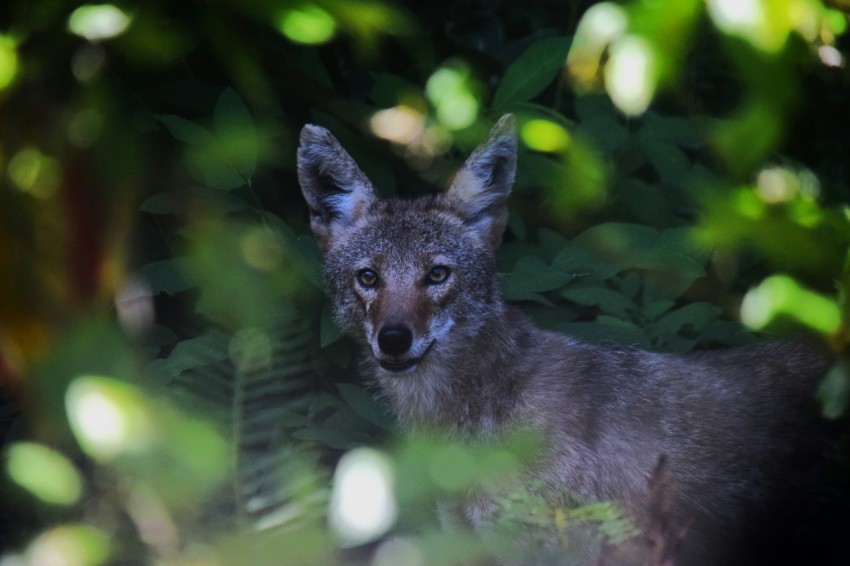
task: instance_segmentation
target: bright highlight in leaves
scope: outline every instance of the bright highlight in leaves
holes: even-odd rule
[[[638,36],[626,36],[615,43],[610,50],[610,59],[605,69],[605,80],[606,88],[612,100],[620,110],[629,115],[638,115],[644,112],[650,103],[655,93],[657,80],[657,67],[655,56],[649,43]]]
[[[106,533],[92,526],[83,524],[73,524],[58,527],[46,532],[33,541],[28,550],[28,564],[44,564],[68,566],[94,566],[104,563],[108,557],[110,549],[109,538]]]
[[[13,81],[17,74],[19,65],[16,42],[10,37],[0,34],[0,92],[8,87]]]
[[[850,364],[845,360],[841,359],[834,365],[824,378],[817,391],[817,397],[821,405],[821,412],[824,417],[832,420],[840,418],[845,414],[850,403]]]
[[[73,381],[66,394],[66,407],[71,427],[82,448],[94,458],[108,460],[125,453],[137,453],[143,451],[151,445],[153,438],[153,426],[148,406],[140,392],[132,386],[105,377],[89,376],[82,376]]]
[[[625,12],[620,6],[609,2],[603,2],[590,7],[584,15],[579,23],[573,45],[569,53],[567,61],[570,74],[579,87],[587,88],[591,86],[595,80],[600,67],[602,54],[609,44],[620,38],[625,32],[628,22]]]
[[[777,53],[782,49],[790,33],[796,32],[808,42],[816,42],[822,29],[843,31],[841,25],[835,26],[830,10],[823,7],[821,3],[808,0],[709,0],[707,4],[709,13],[716,26],[727,34],[736,35],[747,41],[760,50],[770,53]]]
[[[547,120],[537,119],[531,119],[521,129],[520,136],[524,143],[530,148],[537,151],[555,153],[565,151],[570,142],[570,137],[568,132],[564,128],[559,125]]]
[[[332,527],[346,544],[357,545],[374,539],[385,533],[395,523],[397,508],[394,493],[394,473],[391,462],[383,453],[367,448],[358,448],[345,454],[337,467],[333,492],[331,498],[329,519]]]
[[[399,144],[408,145],[420,138],[425,133],[425,116],[417,110],[403,104],[376,112],[369,121],[372,132],[377,136]]]
[[[312,5],[307,5],[302,8],[285,11],[280,17],[279,26],[280,31],[292,41],[305,44],[321,44],[331,40],[336,30],[336,22],[330,14],[318,6]]]
[[[801,287],[794,279],[784,275],[775,275],[767,279],[755,288],[749,291],[745,297],[741,309],[741,318],[744,323],[756,330],[762,329],[779,316],[787,316],[823,334],[830,334],[836,332],[841,323],[841,314],[838,305],[832,300]]]
[[[98,5],[85,5],[78,8],[70,15],[68,22],[68,29],[74,34],[91,41],[98,41],[113,38],[125,32],[131,23],[131,18],[124,13],[121,9],[111,4],[102,4]]]
[[[469,87],[470,74],[465,65],[454,65],[440,68],[429,78],[426,84],[426,93],[429,99],[435,107],[438,120],[449,130],[460,130],[470,126],[477,117],[479,109],[479,103]]]
[[[46,503],[61,505],[71,505],[78,501],[82,492],[82,481],[76,468],[65,456],[43,445],[29,442],[20,442],[13,445],[8,451],[7,470],[11,479]]]
[[[26,147],[15,154],[10,161],[8,167],[8,174],[17,188],[37,198],[46,199],[55,194],[60,182],[60,167],[57,160],[40,152],[36,147]]]

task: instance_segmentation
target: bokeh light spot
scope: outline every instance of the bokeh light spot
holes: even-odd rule
[[[27,552],[28,564],[50,566],[93,566],[104,563],[109,554],[109,539],[105,533],[89,525],[64,525],[48,531],[41,535],[32,542]]]
[[[312,4],[296,9],[288,10],[282,13],[279,22],[279,30],[289,39],[298,43],[309,44],[321,44],[327,42],[334,36],[336,29],[336,22],[330,14],[321,8]]]
[[[453,444],[448,444],[436,450],[429,462],[428,471],[431,478],[438,486],[446,490],[457,490],[468,487],[475,478],[476,467],[474,459],[468,450],[463,447]]]
[[[70,385],[66,394],[66,407],[71,428],[81,446],[93,457],[104,460],[111,459],[124,453],[138,453],[148,448],[152,441],[153,429],[148,409],[145,405],[139,392],[131,386],[105,377],[81,376]]]
[[[601,62],[602,54],[609,44],[619,39],[626,31],[628,22],[625,12],[620,6],[609,2],[602,2],[591,7],[586,11],[578,25],[574,42],[568,54],[567,63],[571,75],[578,87],[587,88],[593,84],[597,76]]]
[[[654,95],[657,81],[654,54],[648,42],[638,36],[626,36],[613,44],[610,50],[610,59],[605,69],[605,76],[606,88],[617,107],[625,113],[632,116],[641,114],[646,110]]]
[[[780,316],[785,316],[797,321],[812,329],[825,334],[836,332],[841,323],[841,314],[838,305],[832,300],[802,287],[793,278],[783,275],[776,275],[768,278],[745,295],[741,308],[741,320],[753,329],[760,330]]]
[[[425,131],[425,116],[417,110],[405,105],[401,105],[378,111],[370,118],[370,127],[375,136],[403,145],[408,145],[422,137]]]
[[[345,544],[356,545],[372,540],[382,535],[394,524],[397,514],[397,510],[394,492],[394,474],[391,462],[383,453],[367,448],[357,448],[344,455],[337,466],[334,486],[331,498],[329,520],[333,529],[343,540]]]
[[[111,4],[90,5],[82,6],[73,11],[68,20],[68,29],[73,33],[90,41],[98,41],[113,38],[125,32],[131,24],[131,18],[119,8]]]
[[[570,142],[570,135],[563,127],[548,120],[536,119],[532,119],[525,123],[521,129],[520,136],[524,143],[530,148],[537,151],[554,153],[566,150]]]
[[[479,104],[470,87],[470,73],[466,65],[459,63],[454,63],[437,70],[428,80],[426,84],[426,93],[435,108],[438,121],[449,130],[459,130],[469,127],[476,120],[479,110]]]
[[[241,239],[241,251],[246,264],[258,271],[270,272],[282,266],[284,259],[284,251],[280,237],[271,229],[264,227],[256,227],[249,230]]]
[[[19,66],[16,42],[10,37],[0,34],[0,92],[11,85],[17,75]]]
[[[44,502],[59,505],[71,505],[79,499],[82,493],[82,480],[75,466],[65,456],[54,450],[40,444],[28,442],[19,442],[10,447],[7,458],[7,470],[12,480],[32,493]]]
[[[8,174],[16,187],[36,198],[45,199],[52,197],[58,188],[60,180],[60,173],[59,164],[57,160],[40,152],[37,148],[27,147],[15,153],[8,165]]]

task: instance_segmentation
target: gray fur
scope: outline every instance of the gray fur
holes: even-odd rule
[[[525,429],[544,434],[546,452],[535,474],[554,485],[563,484],[589,500],[620,499],[638,515],[645,503],[648,482],[661,454],[666,456],[680,493],[676,517],[692,526],[686,540],[685,561],[712,563],[723,547],[733,549],[770,508],[776,496],[800,488],[797,463],[814,461],[824,447],[816,434],[818,423],[810,406],[813,390],[831,361],[818,347],[804,342],[786,342],[686,355],[668,355],[627,348],[582,344],[568,337],[536,328],[521,312],[503,302],[497,281],[495,255],[507,216],[505,204],[517,163],[513,118],[504,117],[464,165],[447,192],[410,201],[382,199],[330,133],[315,126],[305,126],[298,155],[299,181],[313,216],[312,227],[324,250],[326,282],[338,324],[364,347],[364,368],[406,430],[436,426],[462,438],[497,437],[508,430]],[[385,369],[381,363],[405,361],[386,357],[377,343],[377,335],[388,323],[409,325],[414,337],[408,357],[419,361],[402,372]],[[423,284],[425,275],[435,264],[451,269],[450,279],[439,286]],[[485,499],[469,505],[466,514],[473,522],[484,523],[492,507]],[[356,281],[358,272],[368,267],[381,277],[377,288],[365,288]]]

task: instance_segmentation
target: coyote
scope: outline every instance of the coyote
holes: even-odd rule
[[[543,454],[531,472],[538,481],[564,486],[587,500],[619,500],[638,514],[646,503],[647,486],[660,457],[665,459],[678,492],[675,515],[685,531],[683,563],[719,563],[721,548],[738,552],[737,544],[751,542],[762,520],[776,519],[789,495],[800,495],[797,472],[823,449],[814,431],[819,423],[810,405],[816,385],[832,360],[814,344],[790,341],[684,355],[662,354],[632,348],[586,344],[534,326],[519,310],[505,303],[500,294],[495,255],[508,219],[506,201],[516,174],[517,148],[514,117],[506,114],[455,175],[446,192],[410,200],[380,198],[366,176],[328,130],[315,125],[303,127],[297,157],[299,181],[310,212],[310,224],[324,257],[325,282],[339,326],[364,347],[363,367],[405,430],[437,428],[464,439],[497,438],[513,430],[536,431],[543,439]],[[466,519],[474,526],[486,525],[496,506],[476,495],[465,508]]]

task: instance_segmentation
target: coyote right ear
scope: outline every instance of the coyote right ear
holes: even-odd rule
[[[467,224],[477,230],[483,239],[495,249],[499,246],[507,221],[508,214],[505,202],[511,190],[515,177],[517,157],[517,144],[515,119],[513,115],[507,113],[496,123],[485,142],[475,149],[455,176],[446,194],[466,218]]]
[[[327,251],[334,237],[340,237],[333,231],[346,230],[353,226],[377,197],[370,181],[336,139],[327,129],[308,123],[302,128],[297,156],[297,171],[302,192],[310,210],[312,230],[322,251]]]

